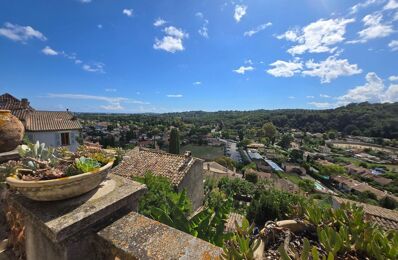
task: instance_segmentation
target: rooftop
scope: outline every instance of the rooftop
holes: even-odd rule
[[[162,151],[138,147],[137,147],[127,152],[122,162],[116,167],[112,169],[112,173],[125,177],[143,177],[147,172],[151,172],[156,176],[160,176],[168,178],[174,185],[178,186],[183,179],[190,168],[197,159],[190,156],[170,154]]]
[[[31,107],[27,99],[22,99],[20,100],[9,94],[6,93],[0,96],[0,109],[10,110],[12,114],[20,119],[24,124],[25,130],[30,131],[46,131],[69,130],[78,130],[83,128],[80,123],[77,119],[71,112],[67,111],[37,111]]]
[[[46,131],[69,130],[78,130],[83,128],[80,123],[77,119],[71,112],[65,111],[60,112],[54,111],[32,111],[27,114],[25,118],[25,129],[28,131]]]
[[[335,201],[339,204],[346,203],[356,204],[357,205],[363,207],[365,214],[369,217],[371,221],[377,224],[386,230],[398,230],[398,211],[388,209],[364,203],[362,203],[334,196],[333,199]]]

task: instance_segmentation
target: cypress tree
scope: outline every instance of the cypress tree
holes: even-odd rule
[[[175,154],[179,154],[180,152],[180,140],[179,133],[177,128],[173,128],[170,133],[169,154],[170,153]]]

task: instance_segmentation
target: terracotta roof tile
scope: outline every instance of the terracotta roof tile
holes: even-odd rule
[[[236,227],[235,222],[236,221],[241,228],[244,217],[243,215],[236,213],[232,213],[234,212],[230,213],[224,227],[225,232],[232,232],[236,231]]]
[[[371,221],[377,224],[386,230],[398,230],[398,211],[394,210],[392,210],[369,204],[354,201],[334,196],[333,198],[336,202],[340,204],[345,203],[355,204],[362,207],[365,213],[369,218]]]
[[[47,131],[70,130],[78,130],[83,128],[78,120],[72,113],[68,112],[43,111],[32,111],[26,115],[25,122],[25,129],[28,131]]]
[[[190,168],[197,159],[192,157],[187,157],[183,155],[179,155],[171,154],[156,150],[139,147],[136,148],[127,152],[122,162],[116,167],[112,169],[112,173],[125,177],[143,177],[148,171],[152,172],[156,176],[160,176],[168,178],[172,183],[174,185],[178,186],[183,179]]]

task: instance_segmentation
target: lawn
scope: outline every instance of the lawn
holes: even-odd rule
[[[193,156],[196,157],[206,160],[213,160],[219,157],[224,155],[224,148],[223,146],[219,147],[210,146],[206,145],[201,145],[187,144],[189,145],[182,146],[181,149],[181,153],[183,154],[187,151],[191,151]]]

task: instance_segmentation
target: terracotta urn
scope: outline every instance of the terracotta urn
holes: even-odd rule
[[[0,153],[10,151],[16,148],[21,142],[23,138],[24,134],[24,127],[21,121],[17,117],[13,116],[9,110],[0,110]]]

